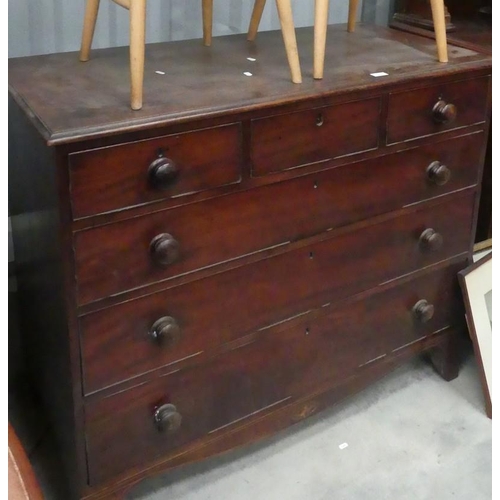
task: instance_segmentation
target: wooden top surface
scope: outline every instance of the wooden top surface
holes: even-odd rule
[[[329,26],[324,80],[315,82],[312,77],[313,31],[311,27],[298,29],[297,34],[303,74],[303,83],[298,85],[291,82],[281,32],[260,32],[255,43],[248,42],[245,34],[213,38],[212,47],[204,47],[200,39],[147,45],[144,88],[144,108],[133,112],[129,106],[129,64],[127,47],[93,50],[90,62],[80,63],[76,52],[13,59],[9,59],[9,91],[26,111],[48,143],[54,145],[183,122],[191,119],[239,112],[316,97],[373,87],[426,76],[439,76],[469,69],[489,68],[492,57],[459,47],[449,46],[449,64],[437,63],[435,41],[394,30],[368,25],[359,25],[354,33],[347,33],[345,25]],[[390,75],[375,79],[370,73],[383,71]],[[243,72],[251,72],[253,76],[245,76]],[[256,58],[254,63],[247,57]]]

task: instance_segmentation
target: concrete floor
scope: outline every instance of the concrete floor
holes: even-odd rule
[[[378,383],[340,404],[268,440],[218,458],[182,468],[141,483],[128,496],[128,500],[257,500],[461,500],[489,500],[492,496],[492,422],[486,417],[476,362],[470,347],[458,379],[448,383],[442,380],[425,360],[419,358],[403,366]],[[60,481],[59,465],[53,447],[50,432],[46,429],[39,432],[39,439],[24,433],[31,441],[31,458],[48,500],[68,500]],[[12,403],[10,417],[22,427],[16,405]]]

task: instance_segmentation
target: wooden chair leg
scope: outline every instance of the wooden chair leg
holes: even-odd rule
[[[254,6],[249,27],[247,39],[250,41],[254,41],[256,37],[262,16],[264,8],[266,4],[266,0],[255,0]]]
[[[443,63],[448,62],[447,44],[446,27],[444,0],[431,0],[431,6],[434,26],[438,56],[438,60]]]
[[[354,32],[356,23],[357,15],[358,10],[359,0],[349,0],[348,26],[348,32]]]
[[[324,67],[326,43],[327,29],[328,20],[329,0],[315,0],[315,13],[314,36],[314,62],[313,75],[314,79],[323,79]]]
[[[138,110],[142,108],[143,92],[144,67],[145,47],[145,32],[146,10],[146,0],[133,0],[130,4],[130,62],[131,84],[131,109]]]
[[[213,0],[202,0],[202,6],[203,28],[203,40],[205,46],[210,46],[212,42],[213,13]]]
[[[294,25],[293,16],[291,5],[291,0],[276,0],[277,7],[286,51],[291,73],[293,83],[302,83],[302,78],[299,58]]]
[[[94,34],[100,1],[101,0],[87,0],[86,4],[82,37],[80,55],[80,61],[84,62],[89,60],[91,46]]]

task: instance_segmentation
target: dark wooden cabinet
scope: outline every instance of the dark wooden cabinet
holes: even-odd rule
[[[305,77],[303,85],[290,84],[278,32],[260,33],[258,44],[246,44],[240,36],[219,38],[210,49],[195,40],[148,46],[144,109],[135,113],[128,108],[127,50],[105,49],[89,63],[80,64],[75,53],[10,60],[9,170],[10,202],[23,325],[31,372],[57,432],[74,498],[111,498],[152,474],[227,451],[272,434],[359,390],[411,357],[426,351],[446,380],[458,375],[460,338],[466,332],[457,273],[470,262],[490,116],[491,56],[456,47],[447,66],[437,62],[432,40],[381,28],[362,26],[352,35],[339,26],[330,28],[324,81]],[[312,29],[297,30],[304,68],[312,68]],[[164,77],[154,72],[158,67],[170,69]],[[388,74],[380,79],[371,75],[381,70]],[[253,78],[242,75],[252,65]]]
[[[492,0],[446,0],[447,12],[447,20],[448,42],[453,45],[470,49],[479,52],[492,55]],[[395,3],[395,10],[390,26],[393,28],[427,37],[434,37],[433,26],[429,0],[400,0]],[[491,246],[492,230],[492,144],[491,131],[483,170],[482,189],[477,228],[475,240],[479,247]]]

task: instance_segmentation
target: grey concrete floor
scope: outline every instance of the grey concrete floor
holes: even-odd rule
[[[470,347],[458,378],[451,382],[444,382],[426,361],[419,358],[401,367],[381,381],[340,404],[265,441],[198,464],[185,467],[143,482],[128,494],[128,500],[261,500],[461,500],[489,500],[492,496],[492,422],[486,417],[476,361]],[[53,447],[50,431],[42,430],[37,441],[31,434],[31,458],[48,500],[66,500],[60,477],[58,460]],[[16,421],[15,404],[10,415]]]

